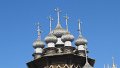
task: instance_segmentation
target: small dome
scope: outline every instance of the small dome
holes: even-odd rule
[[[52,42],[55,43],[57,42],[57,37],[55,36],[51,33],[45,38],[45,42],[48,43]]]
[[[83,45],[87,44],[87,39],[86,39],[80,35],[78,39],[75,41],[75,45],[79,46],[77,45]]]
[[[62,39],[63,42],[67,41],[71,41],[71,43],[74,39],[74,36],[72,35],[68,32],[67,33],[63,35],[61,39]]]
[[[38,39],[33,43],[33,47],[35,48],[40,47],[40,48],[44,48],[44,44],[45,46],[44,42],[43,42]]]
[[[67,31],[62,28],[60,24],[57,24],[56,28],[53,30],[53,34],[57,37],[60,37],[66,33]]]

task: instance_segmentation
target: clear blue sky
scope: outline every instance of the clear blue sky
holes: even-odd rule
[[[49,26],[49,22],[47,18],[50,14],[54,19],[53,24],[52,24],[54,29],[57,22],[56,19],[56,14],[54,11],[55,8],[58,7],[62,10],[61,17],[61,23],[64,28],[65,26],[65,21],[63,17],[66,13],[67,13],[70,18],[69,21],[69,29],[72,34],[77,38],[78,37],[77,26],[77,21],[79,17],[83,23],[82,26],[83,30],[83,34],[88,40],[89,57],[96,59],[95,68],[103,68],[103,65],[109,63],[111,65],[112,61],[111,57],[114,56],[115,57],[115,61],[119,67],[120,65],[120,17],[120,0],[0,0],[0,68],[27,68],[26,65],[27,62],[32,60],[33,59],[32,54],[34,50],[33,51],[32,45],[33,41],[37,38],[37,35],[35,23],[39,21],[42,26],[42,38],[44,38],[48,33]]]

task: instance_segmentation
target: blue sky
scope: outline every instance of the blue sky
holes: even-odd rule
[[[57,23],[56,13],[54,11],[55,8],[58,7],[62,10],[60,17],[61,23],[64,28],[65,28],[65,19],[62,17],[67,13],[70,18],[69,21],[69,30],[75,37],[76,40],[78,36],[77,27],[77,20],[80,18],[83,23],[82,26],[83,34],[88,40],[89,57],[96,59],[95,68],[103,68],[104,63],[105,64],[111,64],[112,62],[112,55],[113,57],[114,55],[116,64],[120,67],[120,40],[120,1],[118,0],[0,0],[0,68],[27,68],[26,65],[27,62],[32,60],[33,59],[32,54],[34,50],[33,51],[32,45],[33,41],[37,38],[36,25],[34,24],[39,21],[42,26],[42,31],[43,31],[42,35],[43,41],[45,36],[49,33],[48,28],[49,30],[49,22],[47,18],[50,14],[54,19],[52,29],[54,29]]]

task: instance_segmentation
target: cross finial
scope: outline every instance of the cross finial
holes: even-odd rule
[[[68,18],[67,13],[65,17],[64,15],[64,17],[66,21],[66,29],[68,32],[68,22],[69,16]]]
[[[80,18],[78,21],[79,29],[78,27],[79,35],[82,35],[81,24]]]
[[[50,33],[52,30],[52,26],[51,28],[52,24],[51,26],[53,19],[50,15],[49,17],[50,25]]]
[[[58,25],[60,22],[60,16],[59,15],[61,11],[59,8],[56,8],[55,11],[57,12],[58,20]]]
[[[40,27],[41,27],[38,21],[37,25],[37,29],[38,35],[38,39],[41,39],[40,35],[41,33]]]

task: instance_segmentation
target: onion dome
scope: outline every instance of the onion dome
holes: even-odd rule
[[[78,39],[75,41],[75,45],[79,46],[77,45],[83,45],[87,44],[88,41],[86,41],[88,40],[83,37],[82,36],[81,34]]]
[[[55,43],[57,42],[57,37],[55,36],[51,33],[45,38],[45,42],[48,43],[52,42]]]
[[[38,39],[33,43],[33,47],[36,48],[41,47],[39,48],[44,48],[44,44],[45,46],[44,42],[43,42]]]
[[[40,27],[38,22],[38,26],[37,29],[38,27],[37,33],[38,31],[38,36],[37,40],[33,43],[33,47],[35,48],[40,47],[40,48],[44,48],[44,44],[45,45],[43,41],[42,43],[40,36],[41,38],[41,32]]]
[[[68,32],[68,22],[69,16],[68,18],[67,13],[65,17],[66,23],[66,34],[63,35],[61,39],[62,39],[63,42],[67,41],[71,41],[71,43],[74,39],[74,36],[72,35]]]
[[[87,44],[87,39],[86,39],[82,36],[81,25],[80,18],[78,21],[79,29],[78,28],[79,33],[79,36],[77,40],[75,41],[75,45],[80,46],[78,45],[83,45]]]
[[[53,33],[56,37],[60,37],[65,34],[66,34],[67,31],[61,27],[60,23],[58,23],[56,27],[53,31]]]
[[[53,34],[57,37],[60,37],[66,33],[66,29],[65,31],[61,26],[60,22],[60,18],[59,13],[61,12],[57,7],[55,10],[57,13],[58,20],[56,28],[53,30]]]
[[[72,35],[68,32],[67,33],[63,35],[61,39],[62,39],[63,42],[67,41],[71,41],[71,43],[74,39],[74,36]]]
[[[57,38],[54,34],[53,36],[52,30],[51,26],[52,27],[51,25],[53,24],[51,24],[53,20],[54,19],[50,16],[49,15],[50,25],[50,31],[49,35],[45,38],[45,41],[47,44],[51,42],[54,43],[58,42],[57,41]]]

